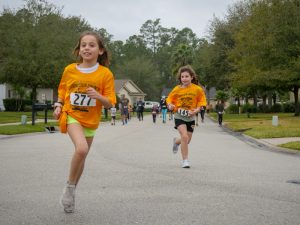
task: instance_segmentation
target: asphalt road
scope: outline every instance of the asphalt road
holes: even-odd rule
[[[142,123],[134,119],[124,126],[119,123],[115,126],[103,122],[98,130],[90,153],[87,159],[85,170],[77,189],[76,198],[76,210],[74,214],[65,214],[58,201],[67,178],[73,146],[68,136],[58,133],[43,133],[18,136],[0,139],[0,225],[7,225],[58,225],[62,224],[81,225],[191,225],[300,225],[300,185],[292,182],[300,180],[300,155],[286,154],[250,144],[225,131],[215,123],[207,119],[196,128],[190,148],[191,169],[182,169],[180,163],[180,154],[172,155],[172,140],[177,134],[172,121],[162,124],[159,117],[157,124],[153,124],[149,115]]]

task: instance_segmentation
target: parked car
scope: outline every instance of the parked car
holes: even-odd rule
[[[145,101],[145,105],[144,108],[147,109],[152,109],[152,108],[155,104],[159,106],[159,102],[151,101]]]

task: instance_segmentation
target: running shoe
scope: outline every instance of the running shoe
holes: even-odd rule
[[[183,160],[182,163],[182,168],[190,168],[190,164],[189,160],[185,159],[187,160]]]
[[[179,146],[180,145],[176,144],[176,137],[174,137],[173,140],[173,148],[172,149],[174,154],[176,154],[178,151]]]
[[[63,194],[61,198],[61,203],[64,208],[64,211],[67,213],[73,213],[75,208],[75,190],[76,186],[68,183],[67,184],[64,189]]]

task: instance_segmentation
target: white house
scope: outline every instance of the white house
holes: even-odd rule
[[[6,85],[2,84],[0,84],[0,111],[3,111],[4,109],[3,99],[7,98],[6,97]]]
[[[130,104],[132,105],[137,102],[138,99],[140,98],[144,99],[146,95],[133,81],[129,80],[115,80],[115,91],[117,96],[121,97],[122,94],[125,94],[125,97],[129,99]],[[0,84],[0,108],[1,110],[5,110],[4,104],[3,103],[3,99],[11,98],[15,98],[18,97],[16,92],[11,85],[7,84]],[[49,101],[54,102],[52,101],[58,97],[54,97],[58,94],[52,89],[38,88],[37,91],[37,98],[38,102],[42,102]],[[29,94],[31,90],[26,88],[25,89],[27,94]]]
[[[16,92],[11,85],[4,83],[6,84],[0,84],[0,108],[2,111],[5,110],[4,104],[3,103],[3,99],[15,98],[18,97]],[[37,91],[37,100],[42,103],[46,101],[50,101],[53,102],[53,91],[52,89],[44,88],[38,88]],[[27,88],[25,88],[26,94],[29,94],[31,90]]]

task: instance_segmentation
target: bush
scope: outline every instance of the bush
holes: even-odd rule
[[[248,103],[242,106],[242,113],[257,113],[257,107],[251,104]]]
[[[19,99],[3,99],[4,107],[5,107],[5,111],[24,111],[25,105],[31,105],[32,103],[32,101],[31,100]]]
[[[290,102],[287,102],[283,104],[283,112],[290,113],[294,113],[295,111],[295,104]]]
[[[282,112],[282,105],[278,103],[277,103],[273,105],[272,104],[271,111],[272,112],[277,113]]]
[[[239,114],[239,108],[237,104],[231,104],[226,110],[228,113],[233,114]]]
[[[260,104],[258,108],[258,112],[263,113],[270,113],[271,111],[270,107],[267,105]]]

